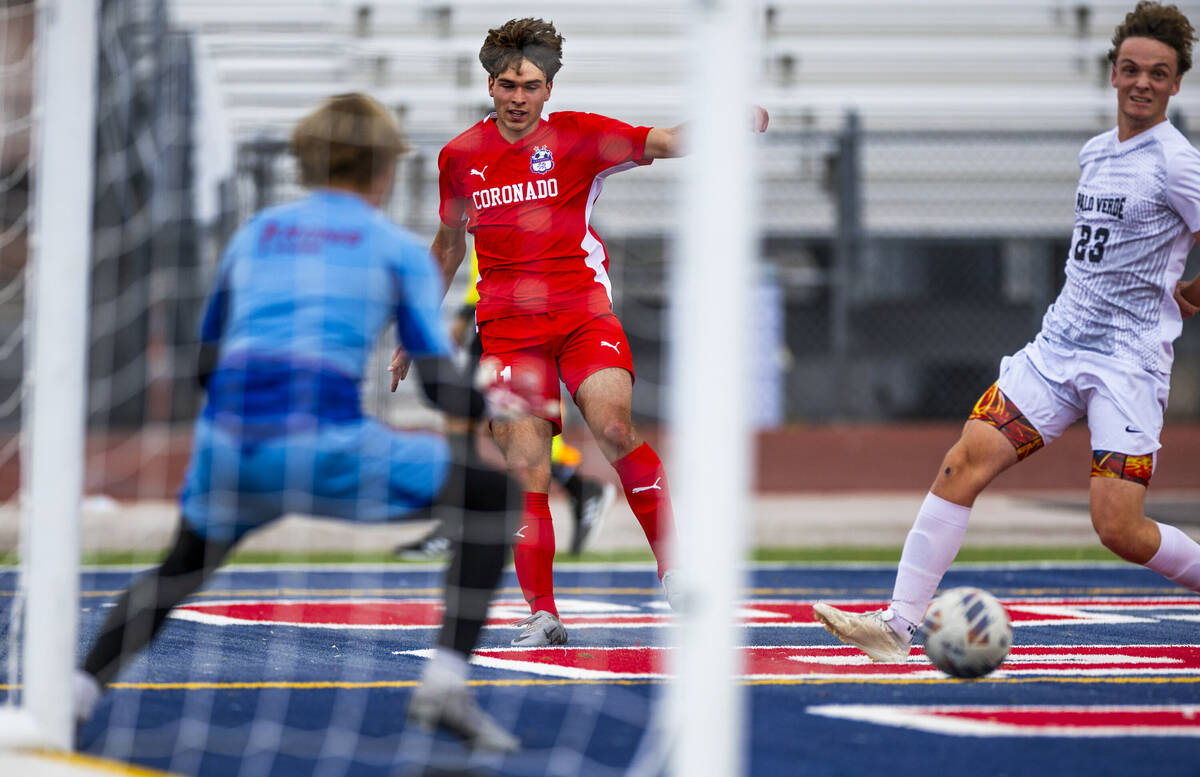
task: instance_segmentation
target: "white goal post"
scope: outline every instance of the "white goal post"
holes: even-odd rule
[[[745,769],[742,739],[741,637],[735,603],[742,590],[751,458],[750,431],[749,348],[750,292],[756,269],[752,252],[755,245],[753,166],[747,84],[753,83],[749,40],[756,3],[739,0],[692,0],[691,17],[688,153],[683,174],[678,238],[673,259],[671,334],[671,459],[674,464],[672,491],[680,520],[678,554],[689,583],[689,602],[678,633],[669,715],[675,732],[670,773],[679,777],[698,775],[733,777]]]
[[[27,266],[26,366],[23,386],[21,571],[19,641],[21,686],[18,705],[0,708],[0,747],[36,746],[71,749],[73,737],[72,683],[78,618],[79,518],[82,488],[87,354],[86,341],[91,238],[97,21],[96,0],[40,0],[35,21],[34,146],[30,256]]]

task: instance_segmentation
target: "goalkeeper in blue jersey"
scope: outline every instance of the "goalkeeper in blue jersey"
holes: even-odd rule
[[[451,345],[438,317],[443,283],[425,245],[387,219],[379,209],[391,195],[397,157],[406,147],[393,116],[376,101],[359,93],[332,97],[297,125],[290,143],[310,195],[298,201],[260,211],[233,236],[222,258],[202,326],[201,378],[208,400],[196,423],[192,454],[180,498],[182,523],[164,563],[134,583],[110,612],[76,679],[77,714],[88,718],[101,689],[157,633],[171,609],[203,584],[243,536],[289,512],[369,522],[436,516],[452,523],[453,550],[445,587],[445,614],[436,651],[408,708],[409,719],[425,728],[444,727],[478,748],[512,752],[519,743],[476,705],[467,685],[468,663],[501,573],[520,502],[520,490],[501,473],[479,461],[470,430],[486,413],[485,397],[450,363]],[[450,435],[397,431],[361,414],[358,384],[379,332],[394,319],[398,339],[415,359],[425,395],[446,415]],[[519,405],[521,399],[505,394],[504,406]]]

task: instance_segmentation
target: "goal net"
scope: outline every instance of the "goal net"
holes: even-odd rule
[[[71,670],[76,661],[81,527],[92,559],[156,555],[171,528],[159,504],[170,499],[179,454],[180,422],[196,412],[194,327],[203,298],[203,258],[216,237],[199,226],[205,215],[192,156],[198,111],[191,41],[168,28],[165,3],[105,0],[95,3],[11,2],[1,12],[4,122],[0,134],[2,150],[4,373],[3,377],[0,539],[5,610],[5,709],[17,721],[5,732],[27,732],[32,742],[65,747],[72,743]],[[84,615],[97,608],[95,593],[85,581],[81,599]],[[207,222],[217,224],[215,200],[207,203]],[[220,171],[219,156],[208,169]]]
[[[415,151],[401,160],[389,216],[427,241],[437,224],[437,152],[453,134],[486,114],[486,83],[476,64],[466,77],[462,55],[511,12],[491,4],[342,3],[97,0],[92,23],[62,27],[62,3],[9,1],[0,12],[0,67],[4,111],[0,139],[0,321],[0,707],[0,747],[46,744],[183,775],[265,774],[384,775],[400,774],[645,775],[706,771],[693,760],[720,741],[720,773],[737,772],[739,692],[732,616],[741,560],[748,414],[772,405],[741,400],[750,369],[730,368],[726,380],[694,381],[697,346],[746,353],[738,331],[707,332],[714,304],[740,322],[750,279],[748,217],[723,200],[752,173],[744,121],[725,127],[696,116],[696,161],[663,163],[612,182],[594,222],[608,244],[614,303],[635,353],[635,422],[665,461],[687,541],[678,550],[715,575],[690,577],[690,598],[707,603],[686,618],[671,614],[644,538],[613,471],[568,400],[562,480],[550,493],[557,538],[556,593],[571,641],[560,649],[520,650],[509,645],[528,609],[510,565],[494,600],[470,677],[480,705],[523,741],[522,752],[509,758],[473,751],[405,724],[404,710],[427,662],[440,615],[444,556],[421,542],[434,523],[337,524],[299,511],[248,537],[205,587],[183,601],[150,646],[115,677],[90,719],[75,727],[71,676],[121,592],[161,560],[179,525],[177,499],[203,394],[196,384],[198,324],[221,250],[234,229],[258,210],[303,196],[285,141],[294,121],[330,94],[362,89],[398,110]],[[677,48],[668,73],[685,88],[688,58],[729,37],[737,3],[673,3],[647,20],[656,36]],[[401,428],[438,430],[440,423],[410,379],[391,394],[386,367],[393,343],[390,330],[377,344],[360,388],[365,410]],[[521,11],[557,21],[569,41],[567,63],[584,87],[612,69],[595,52],[622,27],[585,6],[541,3]],[[589,90],[562,78],[563,109],[600,110],[635,123],[663,126],[688,118],[680,106],[588,104]],[[572,472],[604,496],[608,514],[584,544]],[[428,96],[444,82],[475,90],[448,109]],[[445,316],[450,326],[468,278],[464,269],[448,291]],[[720,277],[734,260],[748,264],[735,283],[691,285]],[[702,429],[689,421],[731,401],[736,406]],[[726,61],[713,72],[697,69],[697,79],[735,78]],[[670,301],[683,297],[710,302],[673,314]],[[690,223],[679,242],[669,228],[680,212]],[[693,339],[669,353],[673,327]],[[34,60],[65,45],[74,58]],[[479,439],[486,458],[502,463],[492,441]],[[694,678],[675,691],[667,680],[678,671]],[[713,452],[706,437],[716,430],[728,444]],[[718,192],[693,176],[721,176]],[[94,80],[63,74],[87,66]],[[73,201],[54,187],[76,186]]]

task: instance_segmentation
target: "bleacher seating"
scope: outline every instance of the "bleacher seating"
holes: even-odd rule
[[[1114,102],[1105,59],[1113,26],[1132,5],[1130,0],[841,0],[763,0],[757,58],[762,75],[740,95],[713,95],[714,106],[757,99],[770,109],[775,133],[792,139],[764,151],[764,210],[769,227],[789,233],[828,229],[832,221],[819,158],[851,109],[856,111],[865,130],[1073,131],[1081,138],[1112,126]],[[511,2],[470,0],[172,0],[173,22],[197,33],[222,82],[225,104],[237,139],[284,136],[298,117],[331,92],[363,88],[397,109],[429,166],[438,146],[484,115],[490,106],[476,53],[487,29],[515,16],[534,15],[552,19],[566,38],[566,57],[548,109],[581,109],[610,114],[639,124],[672,125],[687,115],[688,0]],[[1045,144],[1046,153],[990,155],[993,145],[948,155],[937,141],[873,145],[862,163],[871,199],[864,217],[873,228],[920,228],[924,222],[901,205],[916,196],[952,229],[995,228],[986,208],[972,209],[970,188],[981,180],[996,182],[992,195],[1017,187],[1025,192],[1020,214],[1003,220],[1049,231],[1061,228],[1061,187],[1074,185],[1077,137]],[[637,174],[637,187],[609,181],[637,206],[603,214],[628,233],[660,230],[674,215],[663,192],[676,173],[667,165],[656,165]],[[1192,74],[1172,102],[1173,113],[1200,121],[1200,87]],[[819,152],[796,148],[797,133],[822,132]],[[937,169],[938,186],[929,186],[930,169]]]
[[[290,103],[298,116],[333,86],[369,88],[395,105],[403,105],[410,129],[449,132],[459,127],[462,109],[483,102],[484,76],[475,58],[485,30],[511,16],[529,13],[553,19],[567,39],[567,63],[557,83],[557,100],[631,117],[640,122],[662,122],[682,109],[687,67],[688,4],[683,0],[587,2],[579,0],[515,3],[480,0],[241,0],[174,0],[174,22],[200,33],[228,88],[230,112],[238,137],[280,129],[290,117],[275,108]],[[1006,0],[1003,4],[981,0],[839,0],[767,0],[762,3],[759,93],[783,127],[795,120],[836,125],[848,105],[856,106],[867,126],[953,125],[958,115],[969,126],[1042,127],[1092,125],[1112,111],[1104,61],[1112,26],[1129,7],[1129,0]],[[1200,106],[1200,90],[1184,90],[1175,102],[1189,114]],[[273,110],[265,115],[254,109],[258,98]]]

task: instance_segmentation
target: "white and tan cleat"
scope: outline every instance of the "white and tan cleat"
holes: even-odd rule
[[[905,662],[910,652],[910,644],[894,631],[884,618],[882,610],[859,613],[844,611],[823,602],[815,604],[813,609],[815,617],[824,625],[826,629],[843,642],[861,650],[875,662],[893,664]]]

